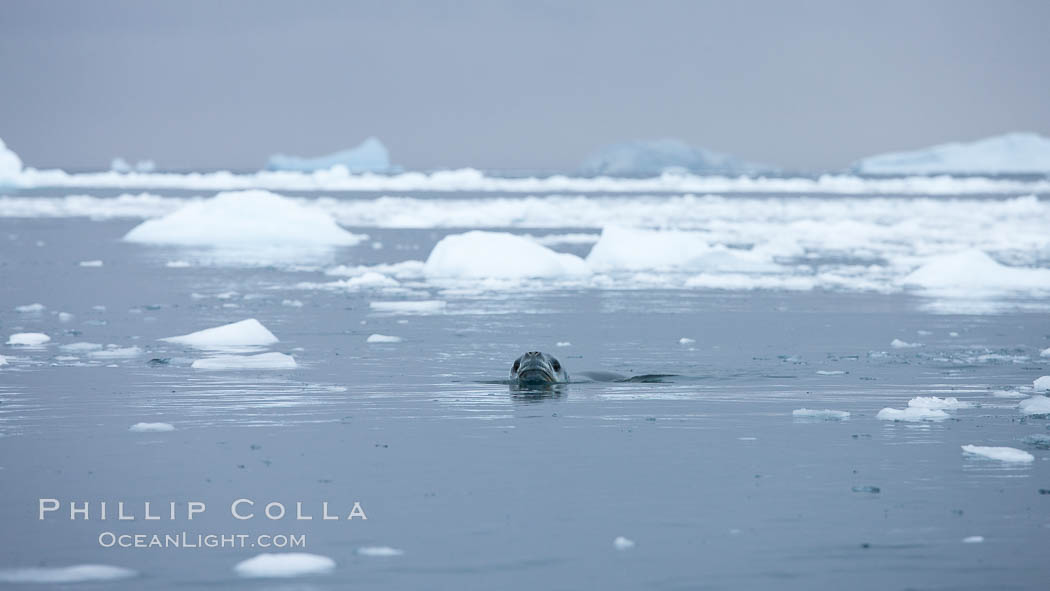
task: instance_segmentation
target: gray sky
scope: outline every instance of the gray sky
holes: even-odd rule
[[[105,168],[113,156],[155,159],[162,168],[260,168],[274,151],[313,156],[352,146],[370,134],[384,140],[397,163],[413,168],[471,165],[486,168],[573,169],[595,147],[625,139],[672,137],[753,160],[802,169],[838,168],[868,154],[1015,131],[1050,133],[1050,1],[719,2],[606,1],[598,2],[223,2],[205,1],[149,2],[0,0],[0,137],[31,166]]]

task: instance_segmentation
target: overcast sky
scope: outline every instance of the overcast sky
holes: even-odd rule
[[[837,169],[864,155],[1020,130],[1050,133],[1050,1],[717,2],[605,1],[597,2],[404,2],[30,1],[0,0],[0,137],[32,167],[106,168],[113,156],[155,159],[161,168],[260,168],[274,151],[313,156],[352,146],[371,134],[385,141],[396,162],[410,168],[474,166],[485,168],[574,169],[593,148],[625,139],[672,137],[753,160],[799,169]]]

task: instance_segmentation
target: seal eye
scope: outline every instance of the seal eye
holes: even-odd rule
[[[520,366],[520,360],[516,360],[513,365],[512,368],[512,372],[517,372]]]
[[[560,371],[561,371],[561,367],[559,361],[557,360],[553,360],[552,366],[555,372]]]

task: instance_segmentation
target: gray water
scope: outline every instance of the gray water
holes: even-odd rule
[[[136,220],[0,219],[0,333],[47,332],[53,341],[41,349],[2,348],[10,363],[0,369],[0,568],[104,563],[138,570],[136,579],[68,586],[109,588],[427,589],[1045,589],[1050,509],[1050,452],[1025,445],[1028,435],[1050,433],[1046,419],[1022,419],[1014,400],[992,397],[992,391],[1028,385],[1050,369],[1039,350],[1050,346],[1050,316],[1018,307],[984,315],[932,314],[922,298],[906,294],[676,290],[542,290],[452,298],[442,315],[391,315],[369,309],[369,292],[298,289],[299,281],[330,281],[319,270],[338,261],[370,264],[423,257],[448,230],[368,230],[370,236],[401,249],[337,249],[305,270],[279,266],[202,266],[170,270],[163,262],[186,257],[177,249],[126,244],[119,240]],[[283,581],[240,579],[232,567],[260,548],[103,548],[97,538],[106,533],[306,534],[308,552],[331,557],[338,565],[330,574]],[[282,340],[274,349],[293,354],[300,365],[295,371],[201,371],[188,367],[197,352],[156,340],[250,317],[258,318]],[[521,392],[497,383],[522,351],[553,352],[569,371],[676,374],[661,383],[573,383],[551,391]],[[39,498],[79,501],[125,501],[136,521],[37,519]],[[912,397],[936,395],[977,403],[936,424],[876,421],[882,407],[903,408]],[[237,498],[282,502],[291,512],[298,500],[314,520],[233,520],[228,507]],[[1008,464],[961,454],[961,444],[1025,448],[1037,457],[1031,464]],[[58,348],[77,341],[140,347],[141,355],[100,360]],[[142,521],[144,501],[179,503],[177,520]],[[795,420],[792,409],[848,410],[848,420]],[[320,521],[322,501],[344,516],[359,501],[369,519]],[[177,428],[167,433],[129,433],[133,423],[164,421]],[[363,556],[356,551],[372,545],[401,549],[399,556]],[[184,516],[186,501],[206,502],[207,511],[190,521]],[[372,333],[398,335],[403,343],[365,344]],[[19,313],[13,307],[36,301],[48,306],[40,313]],[[894,338],[925,345],[912,350],[889,347]],[[103,259],[101,269],[77,266],[84,259]],[[625,550],[613,546],[618,535],[636,543]],[[63,323],[53,312],[75,315]]]

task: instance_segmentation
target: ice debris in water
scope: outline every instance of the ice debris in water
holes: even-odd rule
[[[287,307],[300,308],[304,305],[302,301],[295,299],[285,299],[282,301],[282,305]]]
[[[0,570],[0,582],[16,584],[21,583],[54,584],[65,584],[87,582],[120,580],[135,577],[139,573],[130,569],[108,565],[92,564],[79,565],[63,567],[40,567],[5,569]]]
[[[925,397],[921,396],[910,400],[908,406],[912,408],[937,409],[946,410],[969,408],[974,406],[972,402],[960,401],[954,397],[941,398],[934,396]]]
[[[308,575],[327,574],[335,568],[335,563],[330,557],[307,553],[282,553],[276,554],[264,553],[240,562],[234,567],[234,571],[242,577],[259,578],[284,578]]]
[[[87,353],[89,357],[99,359],[119,359],[136,357],[142,353],[142,349],[136,346],[126,347],[120,347],[112,344],[107,346],[105,350],[94,350]]]
[[[793,417],[800,418],[818,419],[825,420],[840,420],[849,418],[850,414],[848,411],[834,410],[828,409],[818,410],[814,409],[800,408],[792,411]]]
[[[983,251],[976,249],[968,249],[960,252],[930,257],[926,263],[899,281],[901,285],[918,287],[952,295],[969,296],[976,294],[1003,293],[1015,291],[1040,293],[1050,291],[1050,269],[1006,266],[996,261]]]
[[[1003,398],[1024,398],[1028,396],[1021,392],[1014,390],[996,390],[991,393],[992,397]]]
[[[261,190],[220,193],[211,199],[191,202],[176,211],[158,219],[147,220],[127,233],[123,239],[130,242],[203,246],[272,245],[325,246],[353,245],[363,240],[363,236],[353,234],[340,227],[327,212],[301,204],[299,201]]]
[[[172,431],[176,428],[168,423],[159,422],[155,423],[140,422],[133,425],[129,428],[129,431],[134,432],[167,432]]]
[[[1022,441],[1026,444],[1041,449],[1050,449],[1050,435],[1042,434],[1033,434],[1025,437]]]
[[[9,336],[7,343],[8,345],[34,347],[42,345],[50,341],[50,337],[48,335],[41,333],[16,333]]]
[[[962,539],[962,542],[970,544],[979,543],[984,543],[984,536],[969,536]]]
[[[75,352],[85,352],[101,350],[103,346],[97,343],[83,342],[74,342],[76,343],[63,344],[58,347],[64,351]]]
[[[165,265],[168,268],[187,268],[191,267],[191,263],[188,262],[188,261],[180,260],[167,261]]]
[[[400,556],[404,554],[403,550],[387,546],[365,546],[357,549],[357,554],[370,557],[387,557]]]
[[[684,345],[693,344],[696,342],[695,339],[690,338],[686,337],[683,337],[679,339],[679,344]]]
[[[39,303],[33,303],[31,304],[15,306],[15,310],[18,312],[23,313],[33,313],[43,311],[46,307]]]
[[[892,348],[915,348],[923,346],[918,343],[907,342],[896,338],[890,343]]]
[[[414,301],[376,301],[370,302],[370,307],[373,311],[399,314],[413,314],[424,315],[444,312],[447,304],[442,300],[416,300]]]
[[[57,316],[60,322],[67,323],[74,319],[74,315],[70,313],[64,312],[59,312]]]
[[[1050,398],[1042,395],[1037,395],[1020,402],[1018,409],[1021,414],[1031,416],[1046,416],[1050,415]]]
[[[940,421],[950,418],[950,415],[943,410],[909,406],[904,409],[884,408],[877,413],[876,419],[883,420],[909,422]]]
[[[435,245],[424,265],[423,272],[430,277],[463,278],[509,278],[558,277],[587,274],[588,270],[583,260],[578,256],[557,252],[519,235],[500,232],[473,231],[465,233],[446,236]]]
[[[622,536],[619,536],[614,539],[613,544],[614,548],[618,550],[626,550],[634,547],[635,543],[634,541]]]
[[[555,346],[558,347],[568,347],[572,345],[572,343],[568,341],[558,341]]]
[[[253,355],[222,355],[195,360],[190,366],[195,369],[212,370],[272,370],[295,369],[297,364],[292,356],[276,352],[269,352]]]
[[[1040,356],[1043,357],[1050,358],[1050,347],[1047,348],[1042,350],[1041,349]]]
[[[852,492],[863,493],[875,494],[879,494],[881,491],[880,487],[874,486],[852,486]]]
[[[79,264],[80,267],[102,267],[104,264],[102,260],[96,260],[90,260],[80,261]]]
[[[8,360],[5,356],[1,355],[0,356],[0,366],[8,365]]]
[[[384,335],[376,333],[370,335],[366,340],[367,343],[398,343],[402,341],[402,338],[397,336]]]
[[[970,444],[961,446],[964,453],[979,456],[998,461],[1009,462],[1025,463],[1034,461],[1034,456],[1027,452],[1014,448],[1008,447],[978,446]]]
[[[1042,376],[1033,381],[1033,386],[1036,392],[1044,391],[1050,391],[1050,376]]]
[[[266,346],[279,342],[276,336],[263,326],[258,320],[252,318],[179,336],[163,338],[159,340],[190,346],[197,348],[213,348],[247,346]]]

